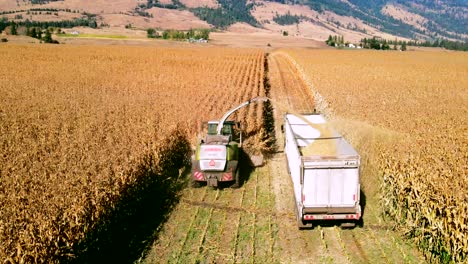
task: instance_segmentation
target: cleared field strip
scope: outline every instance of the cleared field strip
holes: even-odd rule
[[[334,256],[335,260],[334,262],[337,263],[350,263],[350,258],[348,253],[339,233],[338,227],[334,226],[332,227],[328,227],[324,228],[324,235],[327,239],[328,243],[328,250],[331,252],[335,252]]]
[[[166,262],[187,263],[210,262],[222,263],[231,262],[256,262],[260,260],[269,261],[273,259],[272,253],[275,229],[271,214],[266,213],[273,204],[271,194],[268,189],[268,184],[261,187],[258,183],[260,178],[268,183],[268,176],[260,170],[252,173],[243,187],[239,189],[214,189],[206,187],[195,189],[186,189],[182,195],[183,199],[174,211],[161,233],[160,237],[148,255],[146,262]]]
[[[311,93],[308,89],[305,84],[297,73],[297,70],[289,63],[285,57],[281,56],[272,56],[270,61],[272,62],[272,73],[278,75],[272,79],[272,83],[277,84],[274,90],[278,89],[279,90],[274,92],[277,93],[277,97],[273,95],[273,99],[282,104],[288,106],[289,109],[300,113],[303,112],[311,112],[314,108],[313,98]],[[285,97],[288,100],[284,100]],[[284,112],[286,109],[282,109]]]
[[[361,237],[357,237],[357,232],[340,232],[340,236],[344,242],[346,248],[349,253],[349,261],[352,263],[370,263],[367,254],[364,250],[361,242],[362,238]]]
[[[291,220],[280,225],[278,244],[282,245],[283,254],[282,261],[299,261],[303,259],[308,259],[308,256],[301,256],[301,252],[308,252],[309,256],[317,256],[321,263],[419,263],[421,259],[420,255],[415,248],[403,243],[399,235],[393,231],[381,227],[387,225],[377,214],[377,199],[373,197],[368,197],[366,202],[364,216],[364,228],[359,228],[342,230],[336,227],[317,227],[313,230],[307,231],[297,231],[294,213],[294,201],[287,202],[276,199],[277,203],[281,203],[280,209],[291,212]],[[307,100],[307,92],[308,88],[298,71],[288,58],[277,53],[271,55],[269,59],[271,63],[270,71],[272,87],[272,92],[273,99],[283,105],[287,105],[291,111],[311,111],[312,106],[311,102],[304,102],[297,99]],[[272,172],[273,177],[281,187],[274,194],[287,200],[287,195],[292,196],[292,185],[289,179],[284,181],[284,177],[288,177],[284,163],[284,154],[280,153],[270,160],[273,170],[279,168],[284,173],[276,175]],[[284,109],[275,109],[275,119],[281,118],[284,113]],[[308,239],[298,242],[296,238],[303,237],[305,233]],[[283,137],[277,131],[277,138]],[[282,142],[278,142],[281,151]],[[301,93],[300,89],[307,89]]]

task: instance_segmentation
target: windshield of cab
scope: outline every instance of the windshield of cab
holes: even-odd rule
[[[227,124],[225,123],[221,132],[222,135],[231,135],[232,133],[232,126],[231,124]],[[208,135],[216,135],[217,133],[217,124],[215,123],[211,123],[209,124],[208,125]]]

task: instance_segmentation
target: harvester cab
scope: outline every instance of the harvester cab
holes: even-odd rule
[[[234,141],[239,142],[239,145],[243,144],[242,143],[242,134],[240,122],[229,121],[225,121],[221,130],[221,131],[220,135],[217,134],[218,124],[219,126],[219,121],[209,121],[207,124],[207,133],[204,140],[201,142],[213,142],[215,138],[216,139],[223,138],[223,142],[227,141],[229,142]]]

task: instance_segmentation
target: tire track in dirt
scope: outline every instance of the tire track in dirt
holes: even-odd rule
[[[336,227],[324,227],[323,230],[324,234],[324,238],[322,238],[326,241],[327,245],[327,249],[329,253],[333,258],[333,262],[336,263],[350,263],[349,258],[345,250],[344,246],[337,236],[337,232]]]
[[[198,250],[199,256],[199,258],[203,258],[203,256],[206,251],[205,243],[207,236],[208,229],[210,226],[212,219],[214,208],[210,208],[209,211],[209,215],[206,220],[205,225],[205,226],[199,240]],[[214,199],[215,202],[218,199],[220,191],[218,188],[216,191],[216,195]]]
[[[288,215],[290,217],[281,219],[275,216],[274,220],[278,226],[278,233],[277,242],[275,245],[276,258],[285,263],[314,263],[322,256],[327,254],[326,250],[317,238],[317,232],[313,230],[302,232],[297,229],[296,218],[294,214],[294,209],[295,203],[291,180],[287,172],[286,158],[283,152],[283,136],[281,129],[284,112],[274,106],[275,127],[277,147],[277,153],[271,156],[268,162],[269,172],[271,179],[272,191],[275,197],[275,209],[278,214]],[[311,112],[313,104],[312,102],[307,102],[303,95],[305,90],[302,82],[293,71],[291,67],[283,67],[285,60],[281,61],[275,56],[269,56],[269,78],[271,86],[271,94],[274,101],[292,110],[307,111]],[[300,104],[302,109],[296,109],[292,106],[296,104]]]
[[[342,232],[341,236],[342,236],[349,250],[350,253],[351,251],[350,258],[352,263],[370,263],[370,262],[363,248],[362,244],[359,240],[361,238],[357,238],[355,232]],[[347,241],[351,241],[351,243],[347,243]]]
[[[192,248],[194,244],[189,242],[196,239],[195,238],[196,236],[199,231],[198,226],[196,223],[198,218],[200,217],[200,213],[203,208],[196,208],[196,209],[193,214],[188,229],[185,233],[185,235],[183,239],[180,244],[177,255],[176,262],[180,262],[185,260],[184,259],[188,256],[183,252],[187,252],[190,248]],[[200,201],[205,201],[209,195],[208,190],[204,189],[202,193]],[[202,191],[200,190],[191,190],[192,195],[197,192]]]
[[[312,112],[314,108],[313,98],[306,85],[297,72],[296,68],[288,62],[287,58],[280,56],[271,56],[272,67],[272,74],[278,75],[272,79],[279,79],[273,83],[278,84],[276,88],[280,90],[281,98],[274,98],[277,102],[281,102],[282,105],[287,105],[289,109],[299,112]],[[278,117],[282,120],[282,115]],[[288,100],[284,100],[285,97]]]

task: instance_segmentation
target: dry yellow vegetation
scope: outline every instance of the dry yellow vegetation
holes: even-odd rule
[[[344,133],[359,150],[367,164],[375,166],[380,176],[382,209],[385,214],[391,216],[408,236],[414,238],[430,260],[446,262],[466,262],[468,247],[468,127],[466,122],[468,114],[468,54],[460,52],[412,52],[346,51],[291,50],[280,53],[298,66],[298,71],[313,90],[317,107],[335,121],[334,125]]]
[[[239,50],[219,48],[171,48],[84,46],[37,46],[5,45],[0,50],[0,258],[4,263],[32,262],[59,262],[87,255],[87,243],[96,246],[103,242],[93,240],[93,235],[101,231],[116,213],[129,214],[133,207],[125,205],[125,201],[136,201],[152,185],[161,193],[150,193],[152,201],[162,211],[166,201],[176,194],[170,192],[175,178],[179,177],[187,163],[191,142],[200,121],[220,118],[224,112],[240,102],[264,94],[263,81],[264,53],[257,50]],[[237,113],[238,118],[244,122],[248,134],[255,135],[263,124],[263,106],[259,104],[250,106]],[[111,234],[116,237],[131,234],[123,234]]]

